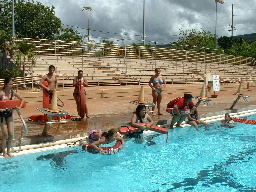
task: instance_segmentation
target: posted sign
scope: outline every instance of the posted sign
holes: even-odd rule
[[[220,91],[220,79],[219,75],[213,75],[213,91]]]

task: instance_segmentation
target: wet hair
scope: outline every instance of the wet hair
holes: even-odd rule
[[[186,99],[190,99],[194,97],[190,94],[184,94],[184,98]]]
[[[7,84],[11,81],[12,81],[12,78],[10,77],[6,77],[4,81],[3,91],[5,89]]]
[[[116,133],[118,132],[114,129],[111,129],[107,132],[103,132],[102,135],[103,136],[107,138],[108,139]]]
[[[78,73],[78,75],[81,71],[83,74],[83,70],[79,70]]]
[[[143,122],[141,115],[141,111],[144,109],[146,109],[146,106],[144,105],[138,105],[136,109],[135,114],[136,114],[138,119],[139,119],[142,124]]]
[[[49,68],[49,70],[54,69],[55,71],[55,66],[54,65],[50,65]]]
[[[226,116],[230,117],[230,114],[229,113],[225,113],[225,118]]]

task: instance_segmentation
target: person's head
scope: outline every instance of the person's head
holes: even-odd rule
[[[160,74],[161,71],[160,68],[156,68],[155,71],[156,74]]]
[[[49,73],[52,74],[55,72],[55,66],[54,65],[50,65],[48,69],[49,69]]]
[[[101,135],[104,136],[109,139],[110,138],[116,138],[118,135],[116,130],[115,129],[111,129],[107,132],[105,132]]]
[[[189,103],[192,102],[193,96],[190,94],[185,94],[184,93],[185,103]]]
[[[84,71],[80,70],[78,72],[78,77],[81,78],[83,77],[83,72]]]
[[[12,89],[13,85],[13,81],[11,77],[6,77],[4,81],[4,84],[3,89]]]
[[[135,113],[140,120],[141,122],[142,120],[142,118],[145,117],[146,113],[146,106],[144,105],[138,105],[136,109]]]
[[[230,116],[229,113],[226,113],[225,116],[225,120],[230,120]]]

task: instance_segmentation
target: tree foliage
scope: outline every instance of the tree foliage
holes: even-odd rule
[[[192,50],[201,51],[206,48],[209,48],[206,50],[210,51],[214,50],[216,48],[215,45],[215,35],[210,32],[204,31],[205,30],[197,31],[194,29],[191,30],[180,30],[180,34],[179,35],[181,36],[177,42],[173,46],[178,49],[188,49]]]
[[[219,38],[218,39],[218,44],[221,48],[225,50],[225,52],[228,52],[229,49],[236,45],[241,45],[243,41],[240,37],[240,39],[232,37],[223,36]]]
[[[15,3],[15,24],[16,36],[19,37],[42,38],[53,38],[54,34],[58,34],[59,30],[61,27],[61,20],[55,16],[54,7],[48,7],[38,2],[21,0]],[[11,34],[12,28],[12,1],[6,0],[1,0],[0,5],[2,8],[0,14],[1,21],[0,24],[0,30],[4,30],[9,34]]]
[[[238,55],[247,57],[251,57],[256,58],[256,43],[255,41],[253,42],[248,41],[244,40],[243,39],[241,44],[237,44],[232,47],[226,51],[229,54],[234,55]]]
[[[18,42],[15,48],[14,60],[17,66],[23,70],[23,74],[25,75],[25,70],[30,70],[35,64],[35,60],[36,60],[34,51],[35,47],[35,45],[33,44],[29,44],[28,41],[24,40],[25,41]]]
[[[74,28],[65,28],[61,29],[61,35],[55,37],[58,39],[63,40],[77,41],[81,41],[82,39],[82,37],[78,31],[73,29]]]

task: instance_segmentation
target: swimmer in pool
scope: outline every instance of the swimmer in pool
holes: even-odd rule
[[[190,114],[187,115],[188,119],[187,123],[195,127],[198,132],[198,126],[199,124],[210,125],[202,120],[200,120],[199,114],[197,108],[194,106],[191,111]]]
[[[234,128],[235,126],[235,121],[233,121],[230,115],[228,114],[230,113],[226,113],[224,117],[224,120],[221,122],[225,123],[221,126],[225,127]]]
[[[111,143],[111,142],[120,140],[122,145],[121,148],[125,147],[124,146],[124,140],[120,135],[115,129],[111,129],[107,132],[103,132],[103,133],[98,131],[93,133],[93,136],[89,137],[90,140],[93,141],[91,144],[92,147],[97,150],[102,154],[106,154],[104,150],[101,148],[100,147],[101,144],[106,144]]]

